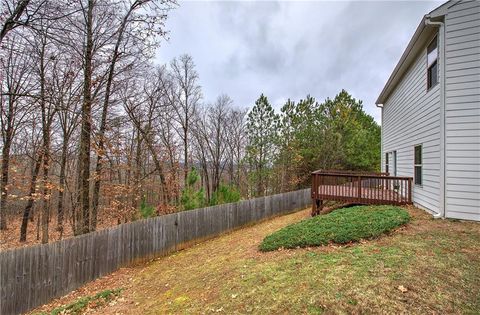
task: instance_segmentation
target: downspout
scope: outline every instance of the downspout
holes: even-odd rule
[[[380,170],[381,172],[384,171],[383,167],[384,169],[385,161],[383,164],[382,162],[384,158],[384,143],[383,139],[384,135],[384,128],[383,124],[384,120],[384,108],[382,103],[381,110],[381,147]]]
[[[380,165],[380,170],[381,172],[385,171],[383,169],[384,164],[383,161],[384,156],[383,137],[383,113],[384,115],[383,108],[384,108],[383,104],[376,104],[377,107],[381,109],[381,126],[380,124],[381,130],[380,128],[381,134],[381,140]]]
[[[446,196],[445,192],[446,180],[446,175],[445,150],[446,152],[445,143],[445,91],[446,93],[445,84],[445,27],[444,22],[435,22],[430,20],[430,15],[425,15],[425,24],[439,27],[439,54],[440,90],[440,179],[439,177],[440,185],[439,212],[433,215],[434,218],[445,218],[445,206]]]

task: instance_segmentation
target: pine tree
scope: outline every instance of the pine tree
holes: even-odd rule
[[[203,187],[201,187],[198,189],[196,188],[200,179],[200,175],[198,173],[195,168],[192,168],[190,172],[188,173],[185,187],[182,191],[181,200],[180,200],[184,210],[189,210],[203,207],[206,203],[205,197],[205,193]]]
[[[323,152],[331,152],[331,155],[325,155],[323,166],[329,168],[372,171],[377,170],[380,164],[380,126],[375,122],[373,118],[364,112],[361,100],[357,100],[344,90],[343,90],[332,100],[328,98],[322,106],[322,114],[325,118],[324,145],[322,149]]]
[[[280,191],[286,191],[308,186],[310,183],[310,174],[312,170],[318,168],[322,138],[321,134],[323,119],[321,115],[319,103],[312,97],[308,95],[306,98],[301,100],[297,103],[288,100],[281,109],[280,124],[281,125],[278,145],[280,149],[276,163],[276,166],[282,174]]]
[[[269,181],[271,173],[272,163],[275,157],[278,122],[278,117],[269,103],[267,97],[262,94],[261,95],[248,115],[247,122],[247,135],[248,143],[246,151],[246,158],[250,167],[250,176],[251,186],[255,188],[254,195],[261,196],[265,195],[269,189]]]

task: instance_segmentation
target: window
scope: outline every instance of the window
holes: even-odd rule
[[[389,173],[391,172],[390,176],[397,176],[397,151],[393,151],[385,154],[385,172]]]
[[[388,173],[389,173],[389,153],[386,153],[385,156],[385,172]]]
[[[414,147],[414,181],[415,185],[422,185],[422,145],[418,145]]]
[[[393,176],[397,176],[397,151],[393,151]]]
[[[438,83],[438,49],[437,45],[438,43],[437,36],[435,36],[435,37],[432,41],[427,48],[427,91]]]

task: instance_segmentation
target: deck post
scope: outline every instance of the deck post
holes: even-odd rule
[[[408,181],[408,203],[411,204],[412,202],[412,178],[409,178]]]
[[[312,201],[312,210],[311,215],[312,217],[318,215],[323,208],[323,202],[322,200],[314,199]]]
[[[362,187],[361,176],[358,176],[358,202],[361,202],[361,192],[362,188],[361,190]]]
[[[316,203],[317,203],[318,186],[317,183],[317,177],[315,173],[312,173],[312,187],[311,191],[312,205],[311,215],[312,217],[316,215],[317,209]]]

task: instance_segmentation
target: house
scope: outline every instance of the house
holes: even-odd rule
[[[423,17],[406,49],[376,101],[382,112],[382,171],[388,172],[393,176],[406,176],[413,177],[413,204],[430,212],[436,217],[454,218],[480,221],[480,1],[448,1]]]

